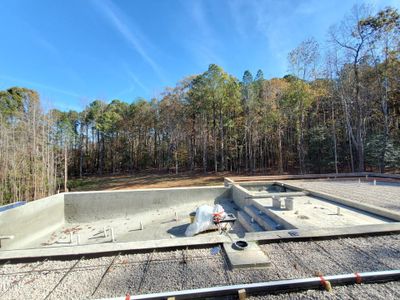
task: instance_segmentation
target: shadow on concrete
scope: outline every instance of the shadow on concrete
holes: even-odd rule
[[[185,232],[189,224],[183,224],[181,225],[175,226],[167,230],[168,233],[173,235],[177,237],[185,237]]]

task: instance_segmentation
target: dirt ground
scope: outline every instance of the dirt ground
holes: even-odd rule
[[[85,177],[81,179],[73,179],[69,181],[69,185],[70,191],[80,191],[103,190],[120,190],[144,188],[163,188],[174,187],[197,186],[223,185],[224,177],[228,177],[231,175],[237,175],[226,172],[222,172],[217,174],[192,173],[172,174],[164,173],[166,174],[142,173],[132,175],[96,176]]]
[[[205,174],[202,172],[184,172],[179,174],[169,173],[162,173],[155,171],[145,171],[131,175],[129,174],[120,175],[98,176],[86,176],[82,178],[77,178],[69,180],[68,185],[70,191],[84,191],[107,190],[121,190],[147,188],[162,188],[177,187],[200,186],[223,185],[224,177],[228,177],[234,180],[245,181],[251,180],[251,176],[245,179],[240,176],[248,176],[251,174],[240,174],[228,172],[210,173]],[[365,181],[371,182],[375,179],[378,181],[395,182],[399,182],[398,179],[368,177],[367,179],[362,179],[363,183]],[[278,175],[272,173],[267,176],[269,180],[284,180],[288,174]],[[349,180],[354,180],[358,178],[337,178],[338,181]],[[265,176],[268,174],[256,173],[253,176]],[[323,181],[326,179],[313,179]],[[334,180],[332,177],[330,180]],[[267,178],[262,179],[266,180]]]

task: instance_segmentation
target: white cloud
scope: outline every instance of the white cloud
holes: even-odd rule
[[[143,59],[153,70],[164,83],[165,81],[164,73],[161,68],[149,54],[144,45],[144,44],[148,43],[140,32],[138,28],[134,26],[133,22],[129,22],[127,18],[119,8],[109,1],[91,1],[100,11],[107,20],[114,28]]]
[[[185,45],[184,45],[195,58],[199,66],[203,68],[212,63],[224,65],[224,61],[218,53],[221,47],[220,42],[216,35],[215,31],[210,24],[212,24],[211,16],[206,14],[205,9],[201,1],[185,1],[183,3],[186,9],[187,14],[190,16],[194,24],[194,30],[197,30],[193,34],[193,38],[186,40]]]
[[[141,88],[146,92],[149,92],[148,86],[147,88],[136,76],[132,71],[128,70],[126,70],[126,71],[128,75],[130,80],[132,80],[133,83]]]

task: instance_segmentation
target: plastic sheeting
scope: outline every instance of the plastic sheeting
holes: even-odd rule
[[[185,234],[185,236],[190,237],[202,232],[212,229],[216,228],[214,222],[214,216],[216,215],[223,218],[226,215],[222,206],[217,203],[214,207],[207,205],[203,205],[197,208],[194,222],[187,227]]]

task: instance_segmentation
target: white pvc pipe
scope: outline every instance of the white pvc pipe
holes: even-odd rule
[[[114,231],[112,227],[110,227],[111,237],[111,241],[114,242],[115,242],[115,238]]]
[[[106,226],[103,227],[104,236],[106,239],[107,235],[107,230]]]

